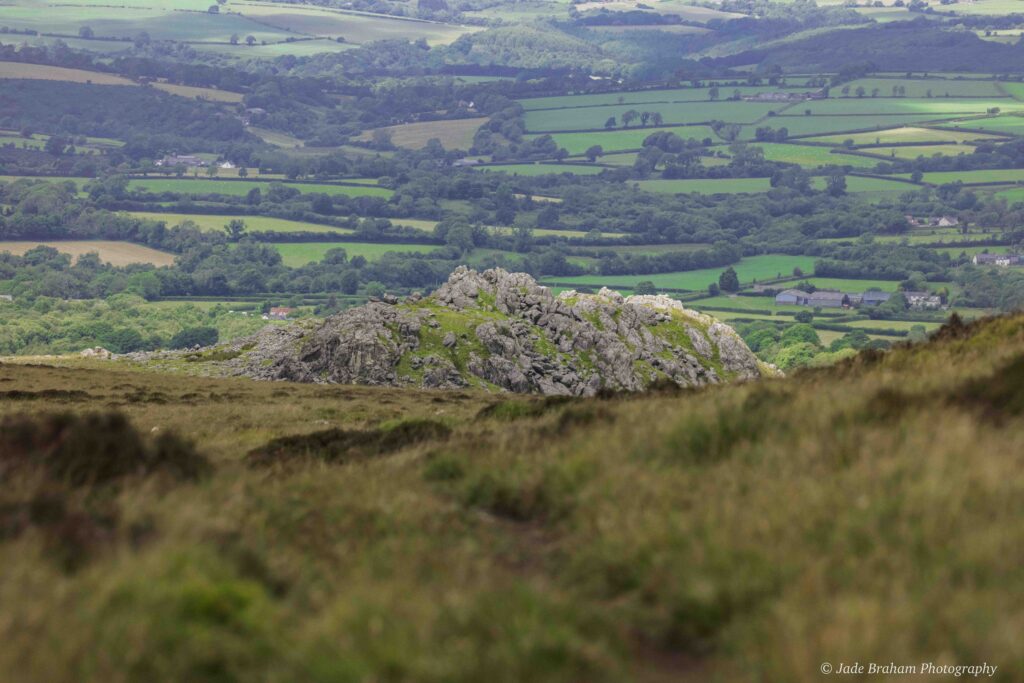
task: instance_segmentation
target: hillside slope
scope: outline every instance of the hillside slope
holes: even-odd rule
[[[944,328],[930,344],[863,354],[836,367],[781,379],[611,398],[511,397],[476,391],[421,391],[168,376],[93,360],[72,368],[0,365],[0,530],[0,669],[19,682],[238,681],[818,681],[822,663],[996,665],[994,680],[1024,681],[1024,573],[1024,314]],[[114,408],[129,418],[38,418],[56,410],[76,415]],[[196,441],[194,449],[169,435],[178,433]]]
[[[255,336],[188,357],[232,373],[255,378],[306,382],[451,388],[471,387],[556,395],[595,395],[599,390],[638,391],[661,379],[683,386],[700,386],[733,379],[754,379],[771,370],[764,367],[732,328],[664,296],[623,296],[606,289],[595,295],[565,292],[556,297],[527,274],[494,269],[479,273],[461,265],[435,293],[402,301],[395,298],[350,309],[320,322],[301,322],[285,328],[267,328]]]

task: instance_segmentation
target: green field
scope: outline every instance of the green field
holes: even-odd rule
[[[864,78],[847,83],[840,87],[831,89],[831,97],[838,97],[842,87],[849,86],[851,94],[855,94],[858,87],[863,87],[869,97],[874,88],[878,88],[880,97],[891,96],[893,86],[901,86],[906,88],[906,98],[926,98],[930,89],[933,98],[960,97],[985,97],[998,98],[1003,96],[996,83],[991,81],[963,80],[948,79]]]
[[[794,108],[786,114],[778,116],[756,126],[747,126],[743,128],[742,134],[743,139],[754,139],[756,127],[769,126],[775,129],[786,128],[790,137],[803,136],[819,136],[842,133],[849,131],[875,132],[893,128],[900,128],[921,123],[954,118],[955,114],[940,115],[932,114],[875,114],[820,116],[809,116],[798,114]],[[852,135],[843,135],[840,142]]]
[[[632,92],[616,92],[597,94],[569,95],[522,99],[517,101],[529,112],[538,110],[573,109],[619,105],[620,97],[623,105],[646,105],[681,103],[710,103],[710,87],[688,88],[636,91]],[[739,86],[719,85],[719,103],[732,96],[735,91],[739,91],[742,96],[754,95],[763,92],[779,92],[780,88],[757,86]],[[649,106],[649,110],[657,109]]]
[[[889,159],[915,159],[921,156],[930,157],[937,155],[952,156],[957,156],[961,154],[972,154],[975,150],[975,146],[967,144],[948,145],[940,145],[922,145],[864,148],[858,151],[880,157],[882,161]]]
[[[728,178],[726,179],[663,179],[638,181],[633,183],[641,190],[662,193],[673,193],[730,194],[767,192],[770,188],[770,178]]]
[[[472,146],[475,133],[487,120],[483,118],[470,118],[419,122],[391,126],[365,132],[355,140],[370,142],[376,132],[382,132],[388,135],[395,146],[411,149],[422,149],[431,139],[437,139],[446,150],[459,149],[466,150]]]
[[[999,108],[1004,112],[1024,109],[1024,103],[1018,102],[1010,98],[993,99],[981,98],[900,98],[885,97],[873,98],[843,97],[804,103],[795,108],[801,113],[806,109],[811,110],[812,116],[833,115],[841,116],[852,115],[881,115],[908,114],[940,117],[961,114],[983,114],[992,108]],[[798,113],[791,110],[789,114]]]
[[[532,132],[541,131],[560,131],[590,129],[602,129],[609,117],[615,117],[618,127],[622,130],[622,114],[629,110],[657,112],[662,115],[665,124],[691,124],[719,120],[738,123],[752,123],[766,116],[769,111],[782,109],[782,105],[776,103],[720,102],[697,102],[645,105],[639,108],[629,104],[595,107],[537,111],[528,111],[525,117],[527,130]],[[637,119],[631,127],[639,127],[641,122]]]
[[[686,302],[686,306],[700,310],[714,308],[719,308],[753,310],[770,310],[774,312],[793,313],[807,309],[800,306],[776,305],[772,296],[715,296]]]
[[[983,170],[935,172],[923,173],[923,182],[937,185],[959,181],[965,184],[982,183],[1017,183],[1024,182],[1024,169],[985,169]],[[909,177],[909,174],[900,174],[895,177]]]
[[[804,167],[813,168],[828,165],[838,165],[865,168],[872,168],[877,165],[878,161],[857,156],[834,153],[828,148],[815,146],[780,143],[767,143],[754,145],[764,151],[765,158],[771,161],[797,164]]]
[[[221,194],[231,196],[243,196],[253,189],[258,188],[265,193],[271,183],[251,180],[236,181],[205,179],[132,178],[129,184],[130,189],[139,189],[154,193],[166,192],[190,195]],[[282,183],[287,187],[296,189],[303,193],[321,193],[333,196],[367,196],[388,198],[394,193],[391,189],[369,186],[365,187],[310,183]]]
[[[1024,202],[1024,188],[1016,188],[1014,189],[1006,190],[995,193],[995,197],[1000,197],[1007,200],[1011,204],[1018,202]]]
[[[129,215],[145,219],[165,222],[169,226],[175,226],[187,221],[195,222],[201,230],[218,232],[223,230],[224,226],[233,219],[242,219],[246,224],[249,233],[267,232],[294,233],[304,232],[341,233],[352,233],[352,229],[260,216],[251,216],[241,215],[237,216],[140,212],[129,212]]]
[[[1001,134],[1019,136],[1024,136],[1024,116],[1016,115],[1011,115],[1007,116],[1000,116],[959,122],[955,124],[949,123],[943,125],[947,128],[955,128],[960,127],[972,129],[977,129]]]
[[[444,45],[452,42],[460,36],[480,29],[430,21],[361,12],[312,7],[301,4],[273,5],[233,2],[230,8],[255,21],[294,34],[334,39],[341,36],[349,43],[361,44],[384,40],[424,40],[430,45]]]
[[[937,128],[909,127],[901,127],[885,130],[845,135],[825,136],[811,138],[807,141],[823,142],[840,145],[851,139],[855,145],[911,143],[946,142],[961,143],[987,139],[992,140],[998,140],[996,136],[983,133],[975,133]]]
[[[837,290],[849,293],[863,292],[869,289],[875,288],[887,291],[896,291],[899,282],[895,281],[860,279],[850,279],[830,278],[810,277],[805,279],[819,289],[832,290]],[[788,283],[791,285],[797,283]]]
[[[237,14],[227,13],[211,14],[205,11],[211,3],[206,2],[204,7],[196,7],[200,3],[177,0],[161,3],[161,7],[128,6],[112,7],[109,2],[86,7],[81,1],[71,6],[62,6],[59,11],[42,11],[36,2],[21,0],[18,6],[3,6],[1,23],[11,28],[77,36],[81,26],[89,25],[98,37],[133,38],[141,32],[147,32],[153,40],[202,41],[228,43],[232,35],[252,35],[259,41],[275,42],[282,41],[294,34],[252,20]],[[181,9],[201,10],[189,12],[175,11]]]
[[[269,245],[276,249],[281,255],[285,265],[292,267],[299,267],[311,262],[320,261],[326,252],[332,249],[339,248],[345,249],[349,258],[356,256],[362,256],[368,260],[374,260],[388,252],[411,253],[421,252],[425,253],[438,248],[432,245],[410,244],[384,244],[353,242],[312,242],[308,243],[274,243]]]
[[[570,173],[577,175],[596,175],[608,169],[601,166],[573,164],[502,164],[496,165],[479,167],[480,171],[501,172],[513,175],[528,176],[538,176],[550,174]]]
[[[656,132],[669,131],[684,139],[693,139],[702,140],[706,138],[717,140],[717,136],[709,126],[684,126],[674,127],[617,129],[610,131],[579,133],[556,133],[551,136],[559,147],[565,148],[572,155],[581,155],[592,145],[600,145],[606,151],[629,150],[640,149],[644,140],[650,135]],[[533,135],[526,138],[533,138],[539,136]]]
[[[697,291],[706,289],[711,282],[717,283],[719,276],[726,267],[679,272],[637,275],[606,276],[592,275],[547,278],[546,281],[568,286],[585,285],[595,287],[607,286],[613,289],[620,286],[626,289],[631,289],[640,281],[652,281],[656,287]],[[771,254],[745,258],[733,266],[742,283],[748,284],[756,280],[760,281],[775,278],[780,275],[787,276],[797,267],[808,273],[812,272],[816,257]]]
[[[909,182],[903,182],[878,178],[854,176],[848,175],[846,178],[847,192],[852,193],[904,192],[913,191],[917,187]],[[826,179],[822,177],[813,178],[812,185],[819,189],[824,189],[826,185]]]

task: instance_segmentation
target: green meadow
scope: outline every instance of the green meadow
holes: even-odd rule
[[[133,216],[150,220],[163,221],[169,226],[174,226],[190,220],[205,231],[221,231],[228,222],[234,219],[244,220],[249,233],[266,232],[295,233],[307,232],[340,233],[352,233],[352,229],[262,216],[240,215],[235,216],[225,215],[191,214],[142,212],[128,212]]]
[[[339,248],[345,249],[348,257],[361,256],[369,260],[375,260],[387,252],[408,253],[425,253],[438,248],[433,245],[411,244],[384,244],[353,242],[306,242],[302,243],[275,243],[269,244],[281,254],[284,265],[292,267],[299,267],[311,262],[317,262],[323,259],[324,255],[332,249]]]
[[[234,181],[211,179],[134,178],[129,182],[130,189],[139,189],[154,193],[161,193],[165,192],[190,195],[218,194],[232,196],[243,196],[253,189],[259,189],[266,193],[271,183],[259,181]],[[287,187],[296,189],[303,193],[319,193],[335,196],[367,196],[388,198],[394,193],[391,189],[369,186],[357,186],[311,183],[282,183]]]
[[[558,146],[566,149],[570,155],[581,155],[592,145],[600,145],[606,151],[633,150],[640,149],[644,140],[653,133],[667,131],[672,132],[684,139],[692,139],[702,140],[706,138],[718,140],[717,136],[709,126],[698,125],[696,126],[660,127],[618,129],[607,131],[579,133],[555,133],[551,135]],[[528,138],[539,137],[531,134]]]
[[[568,173],[579,175],[596,175],[607,169],[600,166],[590,166],[578,164],[500,164],[480,167],[480,171],[497,172],[503,172],[511,175],[528,176],[537,176],[553,174]]]
[[[834,153],[828,148],[816,146],[781,143],[766,143],[754,145],[763,150],[766,159],[770,161],[797,164],[804,167],[813,168],[829,165],[851,166],[861,168],[872,168],[877,165],[878,161],[853,155]]]
[[[604,276],[600,275],[587,275],[572,277],[552,277],[545,280],[568,286],[587,286],[596,287],[607,286],[614,289],[618,286],[632,290],[638,282],[647,281],[653,282],[656,287],[697,291],[706,289],[712,282],[717,283],[720,274],[724,271],[726,267],[720,267],[686,271],[653,274]],[[806,273],[812,273],[816,257],[771,254],[744,258],[738,263],[733,265],[741,282],[747,285],[755,280],[761,281],[783,276],[790,276],[795,268],[799,268]]]
[[[752,123],[765,117],[769,111],[781,109],[778,103],[718,102],[696,102],[644,105],[638,111],[660,112],[665,124],[687,124],[702,123],[717,120],[740,123]],[[623,126],[622,115],[628,110],[638,110],[634,105],[625,104],[600,107],[536,111],[527,111],[525,118],[527,131],[559,131],[603,128],[610,117],[614,117],[619,127]],[[637,120],[633,125],[638,128],[641,121]]]

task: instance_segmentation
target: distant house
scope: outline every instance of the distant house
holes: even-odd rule
[[[904,291],[903,294],[908,304],[911,308],[922,309],[937,309],[941,307],[942,303],[940,297],[925,291]]]
[[[863,293],[861,297],[861,301],[862,305],[876,306],[886,302],[891,298],[892,294],[888,292],[874,290],[870,290]]]
[[[229,161],[225,161],[219,164],[220,169],[228,170],[235,169],[236,165]]]
[[[460,159],[455,161],[451,164],[455,167],[469,167],[479,165],[482,161],[478,159]]]
[[[267,318],[273,320],[284,320],[294,313],[296,309],[289,307],[272,307],[269,312]]]
[[[807,305],[816,308],[839,308],[850,305],[849,296],[841,292],[829,291],[816,291],[808,296]]]
[[[191,155],[167,155],[162,159],[155,162],[155,166],[172,168],[182,166],[190,168],[199,167],[205,167],[208,163],[197,156]]]
[[[787,289],[777,294],[774,301],[778,305],[807,305],[809,294],[801,290],[791,289]]]
[[[999,254],[979,253],[972,256],[972,262],[976,265],[993,265],[1002,267],[1017,266],[1024,265],[1024,257],[1019,255],[1005,254]]]
[[[910,215],[905,215],[905,218],[910,225],[914,227],[954,227],[959,225],[959,219],[954,216],[926,217],[918,217]]]

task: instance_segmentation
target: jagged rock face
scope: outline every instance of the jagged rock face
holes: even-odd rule
[[[683,386],[697,386],[733,379],[753,379],[762,375],[756,357],[732,329],[665,296],[623,296],[606,289],[593,296],[567,291],[556,297],[526,274],[495,269],[480,273],[462,266],[432,296],[400,303],[375,302],[342,312],[313,327],[271,328],[231,346],[244,352],[226,363],[234,372],[258,378],[312,382],[452,388],[474,386],[547,394],[592,395],[601,388],[636,391],[663,377]]]

